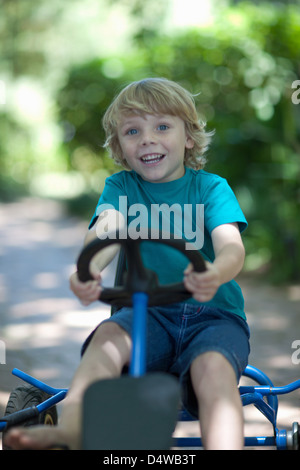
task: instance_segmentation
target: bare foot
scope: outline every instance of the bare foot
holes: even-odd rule
[[[14,428],[8,431],[5,437],[5,446],[12,448],[14,450],[23,450],[27,449],[36,450],[44,450],[52,448],[67,447],[69,450],[79,448],[78,439],[65,432],[58,426],[33,426],[29,428]]]

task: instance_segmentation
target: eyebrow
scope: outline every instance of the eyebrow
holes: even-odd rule
[[[131,117],[124,118],[124,117],[120,119],[118,123],[121,129],[122,128],[128,126],[126,125],[131,125],[135,123],[136,123],[136,119],[140,116],[129,116]]]
[[[136,122],[136,118],[135,117],[131,117],[133,118],[130,118],[123,120],[120,122],[121,126],[124,126],[129,124],[129,125]]]

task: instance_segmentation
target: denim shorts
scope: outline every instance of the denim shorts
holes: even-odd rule
[[[182,402],[185,409],[193,416],[198,417],[198,406],[191,382],[189,371],[192,363],[196,357],[203,353],[210,351],[219,352],[227,359],[234,369],[238,382],[247,364],[250,351],[249,340],[249,329],[245,320],[237,315],[223,310],[204,305],[188,303],[175,303],[167,305],[148,308],[146,348],[147,354],[147,372],[153,372],[157,371],[171,373],[179,378],[182,389]],[[131,335],[133,310],[128,307],[123,307],[103,322],[115,322]],[[83,354],[91,339],[94,331],[87,339],[83,346]]]

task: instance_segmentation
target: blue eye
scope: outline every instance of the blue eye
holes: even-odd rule
[[[133,129],[135,128],[131,129],[128,131],[127,132],[128,135],[133,135],[137,134],[137,129]]]
[[[166,130],[170,127],[166,126],[168,125],[162,124],[158,126],[158,129],[162,131]]]

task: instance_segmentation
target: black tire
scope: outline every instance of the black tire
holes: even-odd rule
[[[18,387],[11,392],[6,408],[5,412],[5,416],[9,415],[17,411],[19,411],[29,407],[36,406],[43,402],[50,397],[47,393],[29,384],[25,384]],[[57,409],[55,405],[54,406],[45,411],[41,413],[36,417],[25,422],[20,426],[27,427],[37,425],[56,425],[58,420]],[[10,448],[5,445],[5,436],[6,432],[3,432],[2,437],[2,444],[3,450],[10,450]]]

